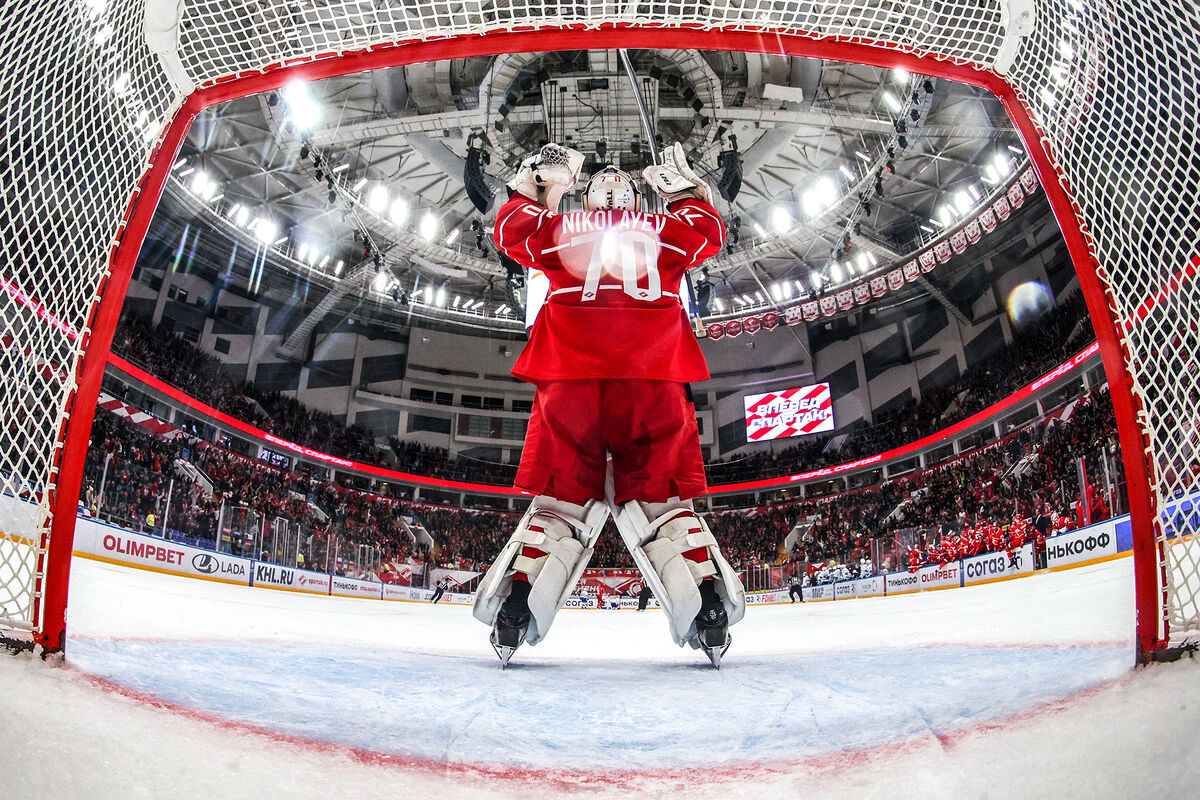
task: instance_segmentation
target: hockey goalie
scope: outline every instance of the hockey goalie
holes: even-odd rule
[[[511,198],[497,213],[494,238],[500,251],[525,266],[545,272],[551,288],[512,374],[537,388],[516,486],[536,495],[520,523],[480,583],[472,613],[492,628],[491,642],[504,666],[522,643],[536,644],[547,635],[555,616],[586,567],[604,523],[610,513],[644,580],[664,609],[674,642],[703,650],[717,668],[731,640],[728,629],[745,615],[744,587],[691,502],[707,492],[695,415],[686,384],[710,377],[677,293],[685,272],[721,250],[726,230],[710,199],[710,188],[689,168],[680,144],[666,149],[662,164],[645,168],[642,177],[669,205],[667,215],[640,212],[640,192],[632,176],[610,165],[587,181],[582,210],[558,214],[559,201],[577,183],[584,156],[568,148],[550,143],[524,161],[513,181]]]

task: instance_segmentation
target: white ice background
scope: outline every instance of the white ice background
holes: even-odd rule
[[[508,671],[501,668],[467,607],[328,598],[195,581],[76,559],[73,568],[66,668],[0,655],[0,797],[338,797],[354,794],[413,796],[705,796],[1012,797],[1194,797],[1200,784],[1200,667],[1189,662],[1132,671],[1133,587],[1131,559],[979,587],[845,602],[754,607],[733,631],[735,641],[719,673],[700,654],[671,644],[661,612],[563,610],[544,644],[520,649]]]

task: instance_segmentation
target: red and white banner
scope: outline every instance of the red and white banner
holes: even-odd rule
[[[786,309],[784,313],[784,321],[786,325],[790,326],[798,324],[805,319],[803,310],[803,306],[793,306]]]
[[[952,258],[952,247],[948,240],[943,240],[936,243],[934,247],[934,251],[939,264],[947,263]]]
[[[98,407],[122,417],[143,428],[152,434],[167,439],[174,439],[183,433],[174,426],[159,419],[106,393],[101,392],[98,401]]]
[[[742,320],[742,329],[747,333],[752,335],[758,332],[761,328],[761,322],[759,318],[752,316]]]
[[[932,249],[923,252],[919,255],[918,260],[920,264],[922,272],[927,273],[933,270],[937,264],[937,259],[936,255]]]
[[[763,314],[761,320],[763,329],[772,330],[779,326],[780,318],[778,313],[771,311]]]
[[[968,243],[972,245],[976,244],[982,238],[981,221],[977,218],[969,222],[964,229]]]
[[[950,239],[950,244],[955,254],[961,254],[967,249],[968,243],[967,237],[964,231],[960,229],[953,234]]]
[[[992,207],[996,215],[1000,221],[1006,221],[1010,216],[1012,208],[1006,196],[1001,196],[997,198]]]
[[[729,320],[725,325],[725,331],[726,335],[732,338],[740,335],[742,331],[742,322],[739,320]]]
[[[860,283],[853,287],[854,300],[856,304],[863,304],[869,301],[872,297],[870,284],[865,283]]]
[[[724,337],[725,333],[724,325],[720,323],[712,323],[707,326],[706,330],[709,338],[715,341]]]
[[[837,304],[839,310],[846,311],[853,307],[854,301],[853,292],[849,289],[838,291],[835,296]]]
[[[995,211],[990,207],[984,209],[980,214],[978,220],[984,231],[990,234],[997,226],[997,221]]]
[[[913,282],[920,274],[920,269],[917,260],[913,260],[902,266],[902,271],[906,282]]]
[[[1031,166],[1021,174],[1020,180],[1027,196],[1032,194],[1038,188],[1039,184],[1036,174]]]
[[[1007,199],[1013,209],[1018,209],[1023,206],[1025,199],[1025,194],[1020,184],[1014,184],[1008,188]]]
[[[884,296],[887,291],[887,280],[882,276],[878,276],[871,279],[869,283],[872,298],[879,298]]]
[[[830,386],[827,382],[813,385],[754,395],[744,397],[747,440],[752,442],[803,435],[835,429]]]
[[[897,269],[887,273],[886,277],[888,288],[892,291],[897,291],[902,288],[905,282],[902,270]]]

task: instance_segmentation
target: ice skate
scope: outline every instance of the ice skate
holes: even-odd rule
[[[728,617],[723,603],[716,592],[712,581],[705,581],[700,586],[702,603],[700,612],[695,619],[695,645],[705,652],[713,666],[719,670],[722,657],[732,642],[732,638],[728,632]]]
[[[527,602],[529,583],[522,581],[516,581],[495,619],[490,637],[490,642],[501,661],[502,668],[506,668],[513,654],[525,640],[531,617]]]

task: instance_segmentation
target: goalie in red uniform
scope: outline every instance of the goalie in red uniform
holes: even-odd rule
[[[716,667],[729,644],[728,628],[744,616],[744,589],[705,523],[693,510],[692,499],[707,492],[695,416],[686,385],[710,376],[677,294],[685,272],[721,250],[726,229],[710,201],[709,187],[692,172],[678,143],[665,151],[662,165],[645,168],[643,178],[668,203],[669,214],[641,213],[639,191],[629,175],[611,166],[595,174],[586,186],[583,211],[556,214],[561,196],[574,186],[584,159],[581,153],[550,143],[524,162],[513,182],[511,199],[496,213],[495,240],[499,251],[525,266],[542,270],[550,281],[550,291],[512,373],[537,387],[516,486],[536,495],[516,530],[481,582],[472,613],[492,628],[491,641],[504,665],[522,642],[539,643],[585,568],[609,513],[643,577],[664,609],[674,641],[703,649]]]

